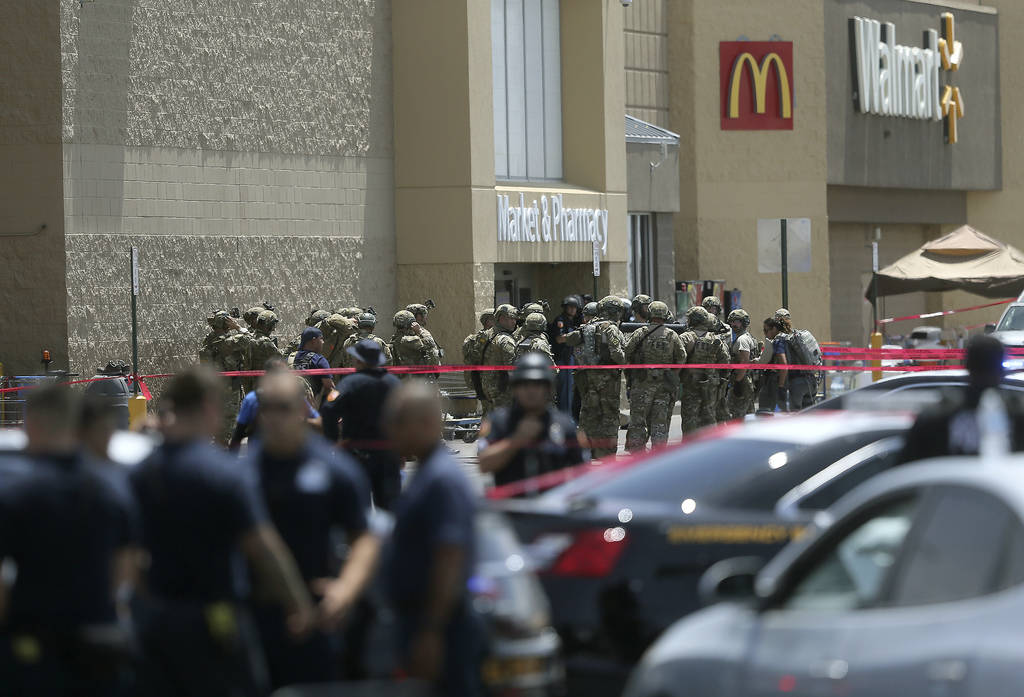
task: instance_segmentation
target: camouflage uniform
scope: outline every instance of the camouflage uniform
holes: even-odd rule
[[[279,321],[275,313],[265,309],[256,320],[256,333],[252,340],[248,370],[262,370],[266,361],[273,357],[280,357],[281,353],[277,346],[277,339],[271,335]],[[255,383],[255,378],[246,378],[245,391],[250,391]]]
[[[583,329],[594,321],[597,310],[597,303],[591,302],[586,305],[583,310],[583,325],[571,332],[565,334],[565,344],[572,347],[575,365],[585,365],[584,356]],[[574,388],[580,395],[584,394],[589,370],[576,370],[574,377]]]
[[[462,343],[462,354],[463,364],[469,366],[482,364],[482,352],[488,338],[489,326],[483,326],[480,330],[467,336]],[[476,371],[465,371],[463,375],[466,386],[474,391],[483,411],[487,411],[480,379],[481,372]],[[489,307],[480,315],[479,320],[482,325],[488,324],[493,325],[494,309]]]
[[[732,380],[728,398],[728,410],[731,419],[743,419],[747,413],[752,413],[755,395],[752,376],[752,371],[748,370],[741,381]],[[748,351],[747,362],[752,362],[757,358],[758,352],[757,342],[746,329],[750,321],[749,315],[742,309],[738,309],[731,312],[728,318],[729,322],[738,321],[743,322],[744,330],[731,344],[730,349],[731,363],[740,363],[739,351]]]
[[[344,347],[346,340],[356,333],[357,327],[357,320],[340,313],[335,313],[320,322],[317,326],[324,335],[324,347],[322,353],[332,368],[344,367],[345,357]]]
[[[717,423],[717,403],[720,393],[720,377],[717,369],[686,369],[683,374],[682,383],[681,412],[682,430],[684,434],[690,433],[702,427]],[[691,328],[680,337],[688,357],[687,363],[705,363],[724,364],[729,363],[729,355],[727,347],[720,337],[707,329],[711,318],[703,307],[695,306],[686,312],[687,325]]]
[[[626,449],[630,452],[644,451],[649,437],[653,447],[667,444],[671,416],[678,395],[680,383],[679,370],[665,369],[644,369],[631,371],[634,375],[629,395],[630,411],[630,421],[626,439]],[[628,363],[645,364],[682,364],[686,362],[686,353],[679,335],[662,324],[670,317],[668,306],[656,301],[650,304],[651,318],[662,322],[650,324],[633,332],[627,342],[625,352]]]
[[[521,328],[520,340],[516,344],[515,360],[532,351],[545,354],[554,366],[554,356],[546,333],[547,327],[546,317],[539,313],[530,313]]]
[[[379,345],[388,364],[392,361],[391,349],[387,342],[373,333],[376,323],[376,316],[368,312],[360,315],[357,321],[358,323],[357,332],[346,339],[342,349],[344,367],[354,367],[354,360],[348,352],[349,348],[354,346],[360,341],[367,339],[372,340]]]
[[[241,334],[236,324],[226,310],[219,310],[208,316],[207,321],[212,330],[204,339],[199,355],[200,362],[211,366],[215,371],[222,372],[243,369],[234,363],[234,337]],[[241,394],[239,378],[225,378],[225,392],[223,400],[223,426],[219,436],[219,442],[226,444],[232,435],[235,421],[241,402]]]
[[[487,339],[481,352],[481,366],[510,366],[514,363],[516,348],[516,344],[510,332],[498,323],[502,318],[516,316],[516,310],[512,305],[502,304],[495,311],[496,324],[486,332]],[[479,380],[483,393],[485,414],[497,407],[512,405],[512,395],[508,388],[508,371],[481,371]]]
[[[591,442],[591,452],[594,459],[616,454],[619,426],[619,402],[621,391],[621,370],[588,370],[585,390],[581,391],[582,403],[580,426]],[[583,329],[584,355],[589,351],[596,352],[596,363],[593,358],[585,359],[586,363],[604,365],[625,363],[624,338],[617,325],[622,313],[622,305],[616,297],[608,296],[598,304],[599,318]],[[592,341],[593,348],[587,348]]]
[[[708,313],[710,317],[708,328],[711,333],[721,337],[728,349],[733,340],[731,327],[721,320],[722,305],[717,296],[706,296],[702,301],[702,306]],[[728,393],[731,387],[730,380],[730,371],[723,370],[718,372],[720,377],[719,392],[716,404],[716,421],[723,422],[730,420],[731,416],[728,405]]]
[[[518,325],[512,333],[514,339],[518,345],[523,336],[525,320],[529,315],[535,313],[544,316],[544,307],[539,303],[531,302],[523,306],[519,313],[519,317],[523,319],[522,323]]]
[[[421,331],[419,336],[423,341],[433,352],[433,358],[425,364],[432,365],[440,365],[443,352],[434,339],[431,333],[426,326],[426,319],[430,308],[423,304],[415,303],[406,306],[406,311],[412,313],[416,322],[420,325]]]
[[[436,365],[436,354],[434,348],[412,329],[415,319],[411,312],[400,310],[394,315],[393,322],[396,330],[391,339],[390,346],[393,364],[411,366]],[[428,375],[419,375],[419,377],[428,379],[432,376]],[[398,377],[405,378],[409,376],[401,373]]]

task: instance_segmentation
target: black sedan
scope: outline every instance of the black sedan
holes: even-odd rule
[[[571,694],[619,694],[629,669],[659,633],[677,619],[699,608],[698,581],[705,570],[719,560],[737,556],[770,557],[803,530],[812,517],[864,480],[892,465],[913,418],[907,414],[827,413],[728,425],[624,466],[614,464],[531,499],[495,503],[510,516],[551,601],[553,624],[562,637]]]

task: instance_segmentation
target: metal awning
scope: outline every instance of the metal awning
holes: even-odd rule
[[[679,135],[666,129],[659,127],[627,114],[625,118],[625,139],[627,143],[662,144],[679,146]]]

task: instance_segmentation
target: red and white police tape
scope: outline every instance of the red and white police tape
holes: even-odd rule
[[[990,303],[963,308],[927,313],[890,318],[880,319],[877,322],[878,325],[902,321],[917,319],[926,319],[950,315],[958,313],[982,309],[1007,304],[1014,302],[1017,298],[1011,298]]]

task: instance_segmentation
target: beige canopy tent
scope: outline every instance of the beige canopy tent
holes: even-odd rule
[[[921,291],[938,291],[963,290],[989,298],[1017,297],[1024,289],[1024,254],[1015,248],[992,238],[969,226],[965,225],[935,240],[931,241],[878,272],[875,281],[879,297]],[[871,298],[872,288],[870,283],[865,296]]]

